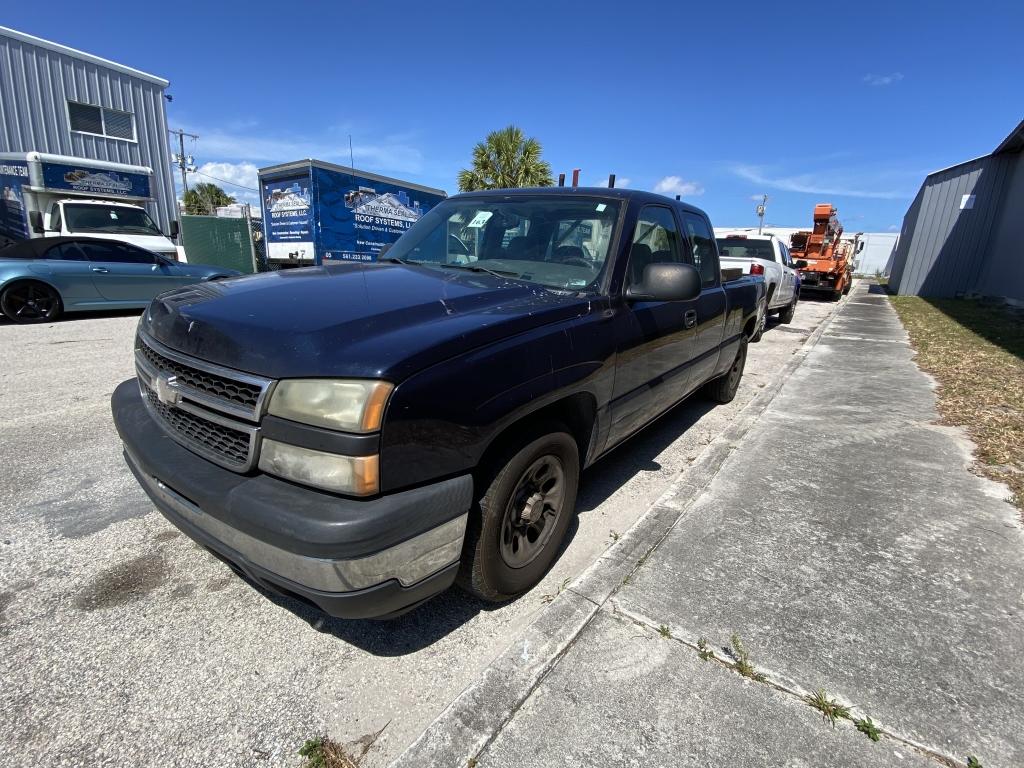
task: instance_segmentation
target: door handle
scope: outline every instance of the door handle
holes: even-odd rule
[[[697,323],[697,314],[696,310],[687,310],[684,314],[684,324],[685,328],[690,328],[694,327]]]
[[[109,269],[101,267],[94,267],[93,266],[92,271],[96,273],[109,273]]]

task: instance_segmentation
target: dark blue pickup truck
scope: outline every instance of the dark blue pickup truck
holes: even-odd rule
[[[556,557],[573,513],[582,470],[699,388],[720,403],[733,399],[743,371],[748,341],[762,329],[766,287],[759,276],[722,281],[713,229],[702,210],[657,195],[627,190],[550,188],[469,193],[439,203],[374,263],[342,264],[196,284],[155,298],[140,321],[135,350],[137,377],[118,386],[111,405],[127,463],[157,507],[171,522],[251,581],[344,618],[396,616],[456,582],[485,600],[503,600],[522,594],[538,582]]]

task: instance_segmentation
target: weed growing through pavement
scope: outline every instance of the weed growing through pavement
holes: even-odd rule
[[[702,637],[699,637],[696,644],[697,646],[698,655],[702,661],[707,661],[714,657],[714,653],[708,646],[706,638]]]
[[[750,656],[738,634],[734,633],[730,639],[731,645],[723,649],[734,661],[733,669],[743,676],[758,682],[762,682],[766,679],[763,674],[757,672],[751,660]]]
[[[834,729],[838,719],[850,719],[850,713],[849,708],[828,697],[824,689],[818,689],[812,694],[807,696],[805,700],[812,707],[818,710],[822,715],[824,721],[831,724]]]
[[[976,757],[972,756],[967,756],[967,768],[984,768],[980,762]]]
[[[667,625],[660,625],[658,630],[660,635],[664,638],[670,638],[672,637],[670,629]]]
[[[862,719],[854,719],[853,723],[857,730],[866,735],[871,740],[876,742],[880,740],[880,732],[869,716]]]
[[[621,534],[614,530],[609,530],[609,536],[613,542],[617,542],[621,538]]]
[[[318,736],[307,740],[299,750],[299,755],[306,760],[301,768],[358,768],[358,763],[349,756],[341,745],[326,736]]]
[[[566,577],[560,585],[556,593],[543,595],[541,599],[543,603],[547,604],[550,603],[565,590],[571,579]]]

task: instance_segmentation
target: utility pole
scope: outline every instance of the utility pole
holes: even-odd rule
[[[185,154],[184,145],[184,138],[187,136],[194,140],[200,138],[196,135],[187,133],[180,129],[176,130],[169,130],[169,134],[178,136],[179,148],[179,153],[172,155],[172,162],[176,164],[180,170],[181,174],[183,189],[183,200],[188,191],[187,182],[187,171],[195,171],[194,160],[193,156]]]
[[[756,211],[759,221],[758,235],[761,235],[762,231],[764,218],[766,210],[766,205],[768,198],[767,194],[764,194],[761,203],[757,206]]]

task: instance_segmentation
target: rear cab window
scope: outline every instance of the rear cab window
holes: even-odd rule
[[[709,225],[703,217],[689,212],[682,213],[685,230],[690,243],[692,262],[701,274],[702,286],[706,288],[718,285],[720,280],[720,271],[718,251],[715,238]]]

